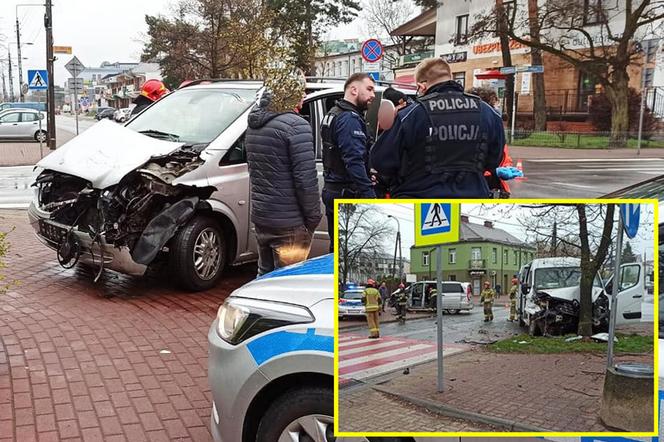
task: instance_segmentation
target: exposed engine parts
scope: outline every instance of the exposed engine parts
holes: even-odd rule
[[[128,248],[134,261],[146,265],[151,263],[175,232],[189,220],[202,200],[209,198],[215,188],[171,184],[178,178],[204,164],[199,155],[205,146],[184,146],[168,156],[156,158],[127,175],[117,184],[102,190],[94,189],[90,183],[81,178],[48,170],[43,171],[36,180],[39,209],[50,214],[49,219],[40,223],[40,231],[53,245],[57,252],[57,260],[64,268],[71,268],[77,263],[82,253],[88,253],[99,269],[96,280],[101,276],[105,261],[104,250],[107,246]],[[82,242],[81,235],[88,235]]]
[[[545,292],[537,291],[531,300],[542,310],[530,316],[530,321],[532,322],[531,329],[535,334],[552,335],[563,335],[569,333],[575,333],[578,327],[580,306],[579,301],[575,300],[570,301],[557,298],[551,296]],[[608,325],[609,315],[609,302],[607,296],[602,293],[593,304],[593,329],[597,332],[604,331]]]

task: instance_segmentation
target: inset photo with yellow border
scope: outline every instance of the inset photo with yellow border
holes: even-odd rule
[[[426,437],[465,437],[494,436],[590,441],[597,437],[642,438],[647,441],[658,434],[659,381],[664,375],[659,368],[659,316],[663,317],[658,300],[658,202],[654,200],[422,200],[337,200],[335,211],[335,275],[336,291],[335,364],[335,436],[340,437],[409,437],[401,440],[419,441]]]

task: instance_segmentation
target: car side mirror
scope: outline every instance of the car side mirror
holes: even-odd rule
[[[531,287],[530,286],[526,284],[522,284],[521,287],[521,291],[523,295],[527,295],[530,291]]]

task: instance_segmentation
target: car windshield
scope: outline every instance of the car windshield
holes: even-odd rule
[[[544,289],[555,289],[578,286],[580,284],[581,272],[580,268],[576,267],[569,268],[547,268],[535,270],[534,279],[535,277],[535,287],[537,290]]]
[[[664,174],[651,180],[641,183],[629,188],[615,192],[609,195],[610,197],[632,199],[642,199],[657,199],[664,202]]]
[[[170,134],[170,139],[191,144],[203,144],[211,142],[227,128],[255,102],[257,90],[249,89],[209,89],[184,89],[168,95],[132,120],[127,127],[135,131],[151,135]]]
[[[346,290],[343,295],[344,300],[345,299],[361,299],[363,295],[363,290],[353,289],[351,290]]]

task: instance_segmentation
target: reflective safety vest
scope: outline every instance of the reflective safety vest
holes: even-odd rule
[[[515,283],[515,285],[512,285],[510,291],[510,299],[516,299],[518,287]]]
[[[481,302],[486,303],[493,302],[495,295],[496,295],[494,290],[492,289],[484,289],[481,293]]]
[[[365,307],[366,312],[371,312],[378,311],[380,307],[381,298],[380,296],[380,292],[376,289],[372,287],[369,287],[364,290],[363,297],[363,303]]]

